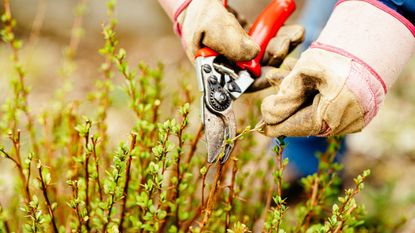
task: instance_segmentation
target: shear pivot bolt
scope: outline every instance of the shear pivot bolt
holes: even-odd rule
[[[202,66],[203,71],[206,73],[210,73],[212,71],[212,67],[210,65],[206,64]]]
[[[217,77],[212,75],[213,76],[208,77],[210,78],[208,79],[211,84],[216,84],[218,81]]]
[[[217,101],[221,104],[225,103],[225,102],[227,99],[225,93],[217,91],[217,92],[214,93],[214,97],[216,101]]]

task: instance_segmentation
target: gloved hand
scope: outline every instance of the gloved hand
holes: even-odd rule
[[[247,34],[243,28],[248,28],[249,24],[243,16],[229,6],[225,9],[222,1],[216,0],[158,0],[166,12],[175,22],[175,27],[177,32],[182,38],[183,45],[190,60],[193,61],[195,53],[203,46],[207,46],[218,52],[233,61],[244,61],[253,59],[259,51],[259,47]],[[257,91],[271,86],[271,83],[277,84],[288,74],[288,70],[284,69],[275,69],[281,65],[288,53],[304,40],[304,28],[299,25],[291,25],[289,26],[283,26],[279,31],[276,37],[271,40],[268,46],[262,62],[263,68],[262,77],[257,79],[248,91]],[[285,64],[292,64],[292,60],[288,60]]]
[[[226,57],[232,61],[245,61],[253,59],[259,53],[259,47],[247,34],[238,22],[234,15],[226,10],[222,1],[216,0],[193,0],[184,8],[180,8],[175,14],[176,28],[179,35],[181,36],[184,47],[189,59],[193,61],[196,52],[203,47],[207,46]]]
[[[383,101],[388,88],[390,88],[415,50],[415,27],[407,20],[378,1],[370,0],[352,0],[339,2],[332,15],[317,41],[306,51],[302,55],[290,74],[282,81],[277,94],[264,98],[261,109],[265,123],[264,133],[269,136],[303,136],[316,135],[321,136],[338,135],[360,131],[373,119]]]

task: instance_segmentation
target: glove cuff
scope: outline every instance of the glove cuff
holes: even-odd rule
[[[376,72],[383,81],[387,88],[390,88],[397,78],[407,62],[415,50],[415,27],[405,18],[381,3],[374,0],[341,0],[338,3],[325,27],[317,40],[317,42],[335,47],[348,52],[363,61]]]
[[[330,18],[316,42],[312,44],[311,48],[320,49],[341,55],[348,58],[352,61],[349,74],[345,84],[348,88],[355,96],[364,110],[364,119],[366,126],[377,113],[379,108],[383,101],[387,91],[395,81],[411,56],[415,51],[415,27],[406,19],[380,2],[373,0],[341,0],[337,4]]]

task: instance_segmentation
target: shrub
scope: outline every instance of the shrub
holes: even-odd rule
[[[317,173],[301,180],[307,200],[289,206],[283,192],[290,185],[284,182],[283,173],[289,161],[281,158],[285,145],[282,137],[274,150],[274,156],[263,156],[266,152],[253,152],[257,138],[251,133],[259,129],[247,127],[234,139],[237,144],[229,161],[225,164],[206,164],[201,124],[189,120],[193,100],[192,92],[185,86],[177,96],[178,102],[163,98],[163,65],[152,68],[142,62],[134,67],[127,62],[127,52],[119,47],[115,29],[117,23],[114,14],[115,0],[107,2],[108,22],[103,26],[104,46],[99,52],[104,60],[100,68],[102,74],[88,100],[69,101],[65,97],[66,89],[58,90],[55,105],[39,114],[33,114],[28,104],[30,89],[26,84],[27,75],[19,57],[22,43],[14,33],[16,23],[12,16],[8,0],[4,2],[5,13],[1,17],[3,25],[1,35],[12,51],[13,74],[9,74],[11,94],[2,104],[0,129],[2,133],[0,152],[3,162],[15,166],[15,188],[13,197],[0,205],[0,232],[230,232],[352,232],[363,228],[362,221],[363,208],[353,199],[362,188],[369,171],[365,171],[354,180],[355,186],[340,193],[338,172],[342,169],[333,160],[339,145],[339,138],[330,138],[330,146],[327,151],[319,155],[320,165]],[[130,109],[136,117],[129,140],[114,147],[110,145],[111,138],[107,132],[107,115],[112,103],[112,90],[122,84]],[[77,47],[72,45],[67,48],[62,69],[62,75],[69,83]],[[160,112],[161,102],[167,102],[178,110],[172,115]],[[93,102],[95,113],[83,112],[80,106],[88,102]],[[114,81],[114,73],[119,73],[123,78],[123,84]],[[254,124],[256,115],[254,111],[245,124]],[[77,17],[82,17],[83,1],[77,7]],[[76,25],[72,38],[79,37],[80,26]],[[255,166],[258,161],[267,162],[263,167]]]

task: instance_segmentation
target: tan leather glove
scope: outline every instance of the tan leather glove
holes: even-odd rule
[[[247,34],[244,30],[249,24],[243,16],[229,6],[225,9],[223,5],[223,1],[217,0],[159,0],[159,2],[175,23],[176,32],[181,36],[183,45],[190,60],[193,61],[195,53],[201,48],[205,46],[209,47],[233,61],[244,61],[253,59],[259,51],[259,47]],[[283,27],[280,29],[277,37],[270,42],[266,53],[262,63],[268,65],[278,66],[292,49],[297,45],[302,42],[304,35],[304,27],[297,25]]]
[[[415,50],[415,27],[404,18],[377,1],[369,0],[351,1],[340,1],[330,19],[316,42],[306,51],[302,55],[290,74],[281,82],[278,93],[264,99],[261,108],[265,124],[264,133],[269,136],[303,136],[316,135],[321,136],[338,135],[360,131],[373,119],[383,101],[388,88],[390,88]]]
[[[181,35],[184,48],[190,60],[194,60],[195,53],[200,49],[205,46],[209,47],[219,53],[223,55],[232,61],[245,61],[253,59],[259,53],[259,47],[247,34],[238,22],[234,15],[226,10],[222,1],[216,0],[193,0],[181,13],[179,12],[176,18],[178,25],[178,31]]]

